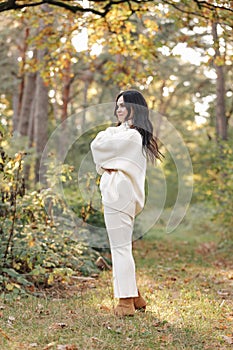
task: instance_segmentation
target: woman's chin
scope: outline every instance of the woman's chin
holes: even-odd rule
[[[121,116],[118,116],[117,120],[118,118],[118,122],[123,123],[125,120],[125,118]]]

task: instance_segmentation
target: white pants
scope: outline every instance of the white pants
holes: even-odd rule
[[[138,291],[136,282],[135,265],[134,259],[132,253],[132,236],[134,223],[134,219],[127,214],[113,209],[105,206],[104,209],[104,213],[105,223],[108,234],[109,239],[112,258],[113,276],[113,280],[114,296],[117,298],[121,298],[134,297],[138,296]]]

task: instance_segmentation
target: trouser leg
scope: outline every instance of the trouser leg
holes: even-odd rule
[[[113,278],[114,296],[117,298],[123,298],[134,297],[138,296],[138,292],[136,283],[135,264],[134,259],[132,253],[132,235],[133,231],[134,219],[128,215],[122,212],[117,211],[105,206],[104,211],[105,222],[108,234],[109,239],[112,258],[113,272]]]

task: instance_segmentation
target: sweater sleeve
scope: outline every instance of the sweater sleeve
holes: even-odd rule
[[[97,134],[96,138],[92,141],[91,146],[92,153],[94,159],[94,150],[97,146],[98,149],[98,145],[102,143],[105,139],[111,137],[111,136],[113,133],[112,129],[116,129],[112,127],[108,127],[105,131],[101,131]],[[99,175],[102,175],[104,172],[104,170],[98,160],[95,161],[96,166],[96,170]]]
[[[137,130],[133,129],[129,129],[126,131],[121,129],[117,130],[108,130],[111,129],[117,129],[118,127],[114,128],[109,128],[104,131],[100,132],[92,142],[91,147],[93,158],[96,165],[97,172],[101,174],[101,167],[116,169],[118,170],[119,163],[119,159],[127,161],[131,161],[136,158],[139,151],[141,151],[142,145],[142,141],[141,136]]]

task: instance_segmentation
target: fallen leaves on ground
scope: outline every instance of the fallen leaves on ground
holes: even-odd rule
[[[155,349],[179,349],[180,344],[184,344],[189,348],[202,348],[206,350],[224,350],[232,348],[233,341],[232,284],[232,257],[221,256],[221,252],[215,249],[214,245],[202,246],[198,245],[200,253],[196,251],[197,247],[172,241],[160,241],[152,250],[150,242],[140,240],[134,245],[139,284],[144,295],[148,302],[147,312],[143,315],[136,313],[135,317],[121,320],[112,315],[111,310],[115,302],[112,293],[112,271],[104,270],[98,278],[94,277],[89,278],[78,276],[65,283],[55,285],[48,289],[41,290],[41,296],[27,302],[24,298],[15,303],[0,305],[0,342],[3,338],[7,347],[0,349],[25,350],[41,350],[114,349],[127,348],[148,350]],[[40,337],[37,337],[37,330]]]
[[[229,344],[233,344],[233,334],[229,336],[222,335],[224,336],[222,336],[224,340],[225,341]]]

